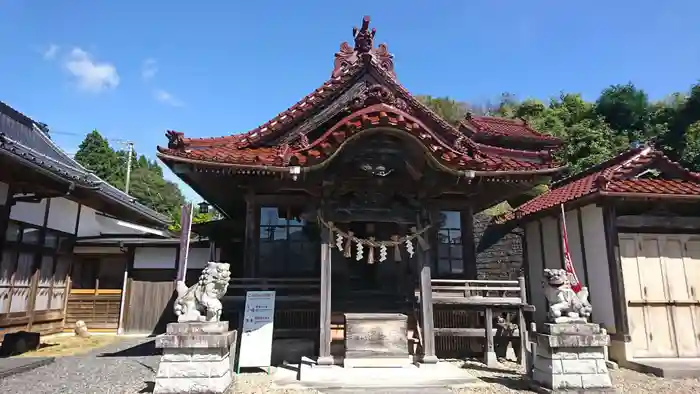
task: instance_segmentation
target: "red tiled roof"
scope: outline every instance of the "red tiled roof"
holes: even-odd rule
[[[605,192],[614,193],[641,193],[676,195],[700,195],[700,183],[695,183],[687,181],[677,180],[653,179],[629,179],[625,180],[618,180],[609,182],[605,188]]]
[[[204,138],[186,138],[183,133],[175,132],[168,132],[169,138],[173,135],[181,138],[181,142],[189,147],[214,146],[221,144],[233,144],[241,148],[249,146],[262,139],[268,137],[272,138],[285,132],[301,118],[306,116],[316,109],[320,103],[324,102],[345,86],[347,82],[353,79],[362,68],[362,64],[358,63],[345,69],[343,74],[333,77],[325,82],[319,87],[296,103],[267,122],[247,132],[239,134],[218,137]]]
[[[184,151],[169,150],[168,154],[174,154],[184,158],[199,161],[213,161],[238,165],[252,165],[274,167],[300,166],[305,167],[320,163],[332,156],[342,145],[345,141],[362,131],[388,126],[405,132],[419,140],[439,163],[458,170],[495,170],[528,171],[555,168],[557,164],[539,152],[517,151],[493,147],[485,149],[477,144],[465,142],[465,150],[471,149],[471,153],[453,148],[429,131],[421,122],[410,116],[405,115],[391,106],[384,104],[376,104],[356,112],[345,118],[307,146],[293,148],[288,145],[273,147],[242,148],[235,142],[205,146],[190,146]]]
[[[212,138],[185,138],[183,133],[171,131],[167,133],[169,143],[167,148],[158,147],[161,158],[168,160],[194,160],[212,165],[235,165],[280,167],[291,166],[310,166],[321,162],[341,146],[343,141],[359,131],[387,125],[405,131],[418,138],[439,162],[454,169],[469,170],[531,171],[557,168],[550,150],[535,151],[503,148],[475,142],[470,137],[447,122],[410,94],[406,88],[396,80],[390,55],[384,45],[364,53],[360,51],[371,47],[374,33],[368,30],[369,18],[363,21],[364,36],[359,44],[357,34],[355,49],[344,43],[336,57],[336,64],[331,79],[291,107],[264,124],[243,134]],[[363,108],[344,119],[315,141],[308,141],[306,135],[294,136],[303,139],[291,146],[285,136],[297,126],[344,92],[364,74],[369,72],[380,81],[380,85],[390,88],[389,95],[395,95],[397,101],[402,100],[404,105],[393,105],[371,110]],[[484,118],[486,123],[493,124],[500,122],[505,125],[513,122],[494,118]],[[542,135],[525,126],[527,135],[540,136]],[[524,128],[511,124],[512,129]]]
[[[538,140],[552,144],[557,145],[563,143],[560,139],[536,131],[530,125],[524,121],[519,119],[511,119],[496,117],[483,117],[470,115],[461,122],[462,128],[472,132],[472,135],[480,135],[519,138]]]
[[[700,175],[689,171],[676,163],[671,161],[661,152],[648,147],[642,147],[627,151],[607,161],[566,179],[561,180],[553,185],[551,190],[525,203],[502,218],[502,221],[524,217],[577,199],[593,193],[626,193],[664,195],[700,195]],[[651,164],[656,160],[676,169],[681,176],[677,179],[653,179],[629,178],[630,175]]]

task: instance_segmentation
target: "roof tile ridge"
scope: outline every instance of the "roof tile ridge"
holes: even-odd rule
[[[640,160],[650,158],[657,155],[658,152],[651,146],[642,147],[640,151],[621,163],[617,165],[609,167],[604,171],[605,176],[611,180],[614,179],[620,179],[643,163],[639,163]]]
[[[54,166],[68,168],[76,170],[87,183],[91,180],[85,178],[92,174],[78,163],[75,162],[76,166],[74,166],[56,159],[38,151],[30,147],[7,136],[4,136],[4,140],[12,141],[12,144],[15,145],[20,146],[27,151],[37,158],[39,158],[43,161],[51,162]],[[73,160],[69,158],[73,163],[75,161]]]
[[[486,123],[496,123],[508,125],[518,126],[522,127],[531,133],[535,139],[552,140],[561,142],[562,140],[558,137],[541,132],[535,129],[523,118],[514,119],[497,116],[487,116],[467,115],[469,116],[459,122],[469,128],[469,126],[475,129],[475,133],[494,133],[494,131],[483,125],[479,124],[480,121]],[[496,133],[498,134],[515,138],[531,138],[525,135],[514,135],[507,133]]]
[[[556,181],[552,183],[552,187],[576,181],[577,180],[599,172],[603,172],[607,168],[622,160],[626,157],[634,155],[636,151],[640,150],[642,148],[635,148],[626,150],[600,163],[593,165],[582,170],[569,176]]]
[[[269,128],[273,127],[287,116],[293,115],[294,111],[302,107],[306,106],[308,102],[329,87],[342,83],[346,78],[350,78],[355,75],[358,71],[364,67],[363,63],[359,62],[350,66],[340,75],[331,77],[323,82],[323,84],[293,104],[285,110],[279,113],[269,120],[262,124],[254,128],[244,132],[217,137],[188,138],[183,136],[183,142],[189,146],[194,143],[208,143],[213,141],[238,142],[245,144],[250,142],[245,140],[251,138],[255,138],[257,133],[265,133]],[[316,103],[308,103],[312,105]]]
[[[541,158],[551,158],[551,152],[547,150],[534,151],[530,150],[514,149],[510,148],[506,148],[475,142],[476,147],[486,153],[493,153],[497,154],[501,153],[506,154],[513,154],[518,155],[522,157]]]
[[[697,182],[700,182],[700,173],[692,171],[682,165],[676,161],[671,160],[663,151],[657,149],[656,153],[657,157],[655,158],[666,161],[669,164],[673,166],[680,171],[686,174],[691,178]]]
[[[397,80],[389,75],[387,71],[373,63],[372,62],[373,69],[379,73],[387,83],[393,87],[404,96],[403,98],[409,101],[412,105],[417,107],[426,114],[434,121],[457,138],[462,137],[467,137],[467,143],[476,149],[476,143],[467,135],[454,126],[449,123],[427,106],[421,102],[402,84]]]

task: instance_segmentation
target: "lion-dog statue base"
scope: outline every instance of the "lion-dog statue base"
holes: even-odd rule
[[[177,298],[173,307],[179,321],[167,324],[166,333],[156,338],[156,347],[163,350],[155,381],[154,394],[176,393],[229,393],[236,375],[232,367],[234,365],[237,334],[236,330],[230,331],[228,321],[220,321],[222,309],[221,298],[225,295],[230,277],[229,264],[216,262],[209,262],[201,274],[198,282],[189,288],[181,281],[177,283]]]
[[[532,347],[530,350],[532,362],[528,362],[528,381],[536,392],[615,392],[607,369],[606,356],[609,339],[606,330],[597,324],[588,322],[593,308],[588,300],[588,288],[582,287],[577,294],[572,287],[567,271],[562,269],[544,269],[543,289],[549,308],[548,323],[544,323],[541,332],[533,333]]]

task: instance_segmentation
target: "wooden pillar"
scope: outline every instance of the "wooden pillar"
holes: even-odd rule
[[[603,206],[603,213],[604,231],[606,242],[606,251],[612,295],[615,327],[615,336],[620,337],[626,342],[630,341],[630,332],[629,322],[627,314],[627,300],[625,294],[619,246],[618,233],[616,223],[616,212],[615,207],[612,203],[608,202]]]
[[[484,351],[484,363],[489,367],[497,367],[499,364],[497,360],[497,356],[495,352],[494,342],[493,321],[493,310],[491,306],[486,306],[485,313],[485,323],[486,345]]]
[[[527,368],[527,360],[529,356],[527,350],[529,347],[529,338],[523,309],[528,303],[526,281],[524,276],[520,276],[518,279],[522,304],[518,311],[518,327],[521,345],[520,354],[520,362],[523,368]]]
[[[320,311],[319,354],[317,364],[326,366],[333,365],[333,358],[331,355],[331,343],[332,339],[331,330],[331,268],[331,242],[334,242],[330,237],[330,233],[328,229],[323,228],[321,232],[321,267],[320,290]]]
[[[420,295],[421,317],[423,325],[423,352],[422,363],[427,364],[435,364],[438,360],[435,353],[434,318],[432,297],[431,268],[432,263],[431,259],[430,250],[425,251],[421,249],[420,245],[416,242],[416,254],[420,271]],[[422,215],[418,214],[417,227],[419,232],[423,229],[423,224]],[[429,238],[426,233],[423,238]]]
[[[246,196],[246,212],[244,254],[244,277],[255,277],[256,271],[258,248],[259,214],[260,208],[258,203],[255,199],[254,194],[250,193]]]
[[[474,224],[473,209],[470,204],[469,207],[461,211],[460,218],[460,222],[463,248],[462,248],[464,272],[465,279],[470,280],[477,280],[476,249],[474,237]]]

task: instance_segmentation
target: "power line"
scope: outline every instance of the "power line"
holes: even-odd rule
[[[50,130],[49,134],[63,135],[70,136],[83,137],[84,139],[87,134],[86,134],[71,132]],[[103,134],[103,138],[108,141],[116,142],[127,145],[131,143],[133,141],[116,138],[111,138],[105,137]]]

